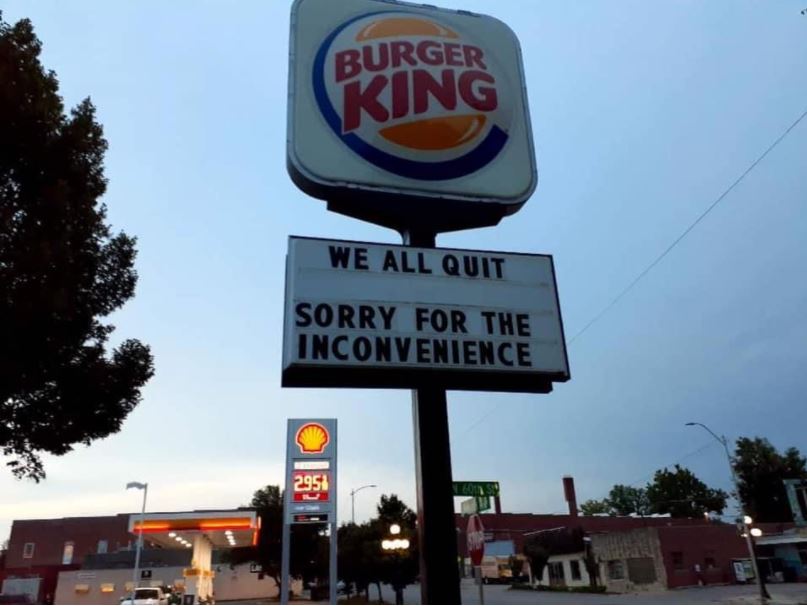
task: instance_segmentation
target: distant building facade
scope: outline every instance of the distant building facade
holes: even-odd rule
[[[109,516],[85,517],[74,517],[50,519],[15,520],[12,524],[8,547],[6,551],[4,566],[0,571],[0,592],[9,595],[28,594],[39,603],[53,604],[59,572],[78,569],[86,556],[131,548],[133,538],[127,531],[129,513]]]

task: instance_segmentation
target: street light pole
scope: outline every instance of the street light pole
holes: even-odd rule
[[[393,578],[392,586],[395,592],[395,605],[401,605],[404,603],[403,598],[403,588],[399,582],[400,578],[396,575],[401,575],[400,566],[400,554],[407,552],[410,546],[410,541],[405,538],[402,539],[398,538],[401,533],[401,526],[396,523],[389,526],[389,533],[395,538],[382,540],[381,547],[385,551],[391,552],[394,558],[394,570],[396,574]]]
[[[766,604],[765,600],[770,598],[765,585],[765,582],[760,573],[755,553],[754,545],[748,524],[751,518],[747,515],[740,495],[739,484],[734,465],[728,446],[728,442],[726,436],[719,436],[703,423],[697,422],[687,422],[685,426],[700,426],[710,434],[723,446],[731,474],[732,481],[735,490],[735,494],[739,504],[740,514],[743,521],[743,531],[751,561],[754,574],[757,580],[761,603]]]
[[[134,603],[134,594],[137,584],[139,573],[139,568],[143,537],[143,527],[145,519],[145,513],[148,487],[148,483],[130,482],[126,485],[126,489],[134,488],[143,490],[143,497],[140,524],[136,548],[135,562],[133,571],[132,584],[132,603]]]
[[[351,490],[350,494],[351,498],[351,516],[352,524],[355,524],[355,494],[360,491],[366,488],[374,488],[378,487],[374,484],[365,485],[360,487],[356,489]]]

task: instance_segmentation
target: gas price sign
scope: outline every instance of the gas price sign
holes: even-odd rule
[[[330,478],[328,472],[316,471],[293,471],[293,502],[325,502],[329,501]]]
[[[335,514],[336,492],[336,421],[332,419],[289,419],[288,426],[285,504],[285,519],[287,524],[298,523],[319,523],[328,522]]]

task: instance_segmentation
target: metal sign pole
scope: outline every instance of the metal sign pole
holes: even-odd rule
[[[291,461],[290,450],[291,435],[292,431],[291,423],[287,421],[285,487],[283,497],[283,513],[281,559],[281,583],[279,600],[281,604],[288,604],[289,597],[290,571],[290,527],[289,514],[291,502],[291,476],[290,469],[292,465]]]
[[[329,564],[329,592],[330,604],[336,605],[338,603],[337,586],[337,547],[338,543],[337,504],[338,500],[337,479],[338,472],[337,467],[338,456],[337,445],[337,426],[335,420],[332,432],[332,438],[334,449],[332,456],[331,488],[332,500],[332,509],[329,517],[330,525]]]
[[[412,390],[413,425],[414,430],[421,588],[421,600],[423,604],[461,604],[459,572],[457,562],[457,538],[455,526],[449,433],[446,394],[445,389],[429,386]],[[434,248],[436,244],[436,234],[427,232],[408,231],[403,233],[403,245]]]
[[[484,605],[484,585],[482,571],[482,566],[477,566],[479,567],[475,567],[476,575],[477,582],[479,587],[479,596],[480,604]]]
[[[281,567],[281,585],[280,604],[288,604],[289,598],[290,551],[290,525],[284,520],[282,531],[282,544]],[[284,516],[286,515],[284,511]]]

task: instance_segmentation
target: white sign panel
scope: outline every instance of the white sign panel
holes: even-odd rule
[[[535,190],[537,176],[519,43],[513,31],[500,21],[488,16],[387,0],[296,0],[292,9],[287,163],[294,182],[309,194],[332,202],[344,197],[348,207],[372,199],[372,209],[353,210],[355,215],[384,225],[408,221],[401,198],[428,200],[428,215],[420,221],[452,221],[440,215],[460,202],[472,207],[486,206],[500,217],[516,211]]]
[[[433,249],[292,237],[288,245],[283,356],[283,386],[414,387],[432,385],[453,389],[548,392],[552,381],[568,381],[569,371],[551,256],[450,249]]]

